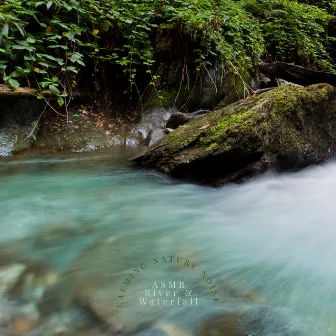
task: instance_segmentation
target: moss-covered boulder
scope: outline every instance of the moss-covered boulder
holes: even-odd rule
[[[144,152],[132,159],[136,162],[152,166],[176,176],[195,179],[201,182],[219,185],[229,182],[241,182],[250,177],[263,172],[269,168],[274,168],[278,170],[294,170],[326,160],[335,154],[336,146],[336,115],[335,111],[336,89],[328,84],[318,84],[303,88],[293,85],[285,85],[271,91],[239,101],[214,112],[199,117],[180,127]]]

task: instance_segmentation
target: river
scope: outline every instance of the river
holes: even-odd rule
[[[336,193],[336,163],[332,162],[296,173],[279,175],[271,172],[241,185],[230,185],[216,189],[178,181],[154,171],[135,168],[128,163],[127,158],[131,153],[117,151],[85,154],[42,156],[20,156],[14,160],[7,158],[0,162],[0,207],[1,225],[0,246],[16,245],[19,241],[23,247],[16,258],[41,258],[59,273],[66,272],[88,247],[105,237],[130,241],[119,252],[117,263],[115,254],[111,253],[111,262],[116,268],[119,284],[123,283],[122,274],[129,274],[131,263],[142,272],[141,265],[149,269],[156,259],[165,257],[167,262],[173,264],[178,256],[187,254],[191,266],[194,261],[199,269],[184,276],[184,283],[190,282],[196,296],[199,285],[199,304],[195,309],[176,313],[178,307],[169,307],[166,315],[193,333],[192,321],[200,316],[220,309],[237,311],[253,307],[270,307],[270,313],[266,312],[257,332],[259,336],[292,335],[325,336],[336,335],[335,309],[336,305],[336,207],[334,197]],[[163,269],[159,276],[151,278],[150,271],[141,281],[145,296],[145,281],[150,281],[150,290],[161,284],[155,280],[177,281],[170,269]],[[94,267],[88,263],[93,277],[105,268],[96,260]],[[216,285],[220,302],[213,302],[212,286]],[[123,302],[116,288],[114,305]],[[211,286],[204,282],[211,277]],[[143,318],[134,314],[133,319]],[[288,331],[281,331],[284,324]]]

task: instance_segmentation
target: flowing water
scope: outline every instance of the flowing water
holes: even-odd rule
[[[270,173],[241,185],[230,185],[223,188],[215,189],[177,181],[154,171],[133,168],[126,160],[130,153],[106,153],[78,154],[70,156],[39,156],[0,162],[0,230],[0,245],[25,242],[23,252],[27,258],[36,257],[42,258],[60,272],[65,272],[89,245],[112,235],[116,239],[127,236],[128,242],[123,249],[121,244],[116,275],[129,273],[129,267],[139,268],[141,264],[149,265],[153,258],[173,256],[186,255],[198,264],[197,277],[190,275],[194,293],[205,279],[200,275],[205,271],[216,285],[219,293],[220,303],[212,303],[213,295],[209,286],[199,294],[199,299],[207,297],[206,304],[186,313],[173,314],[175,306],[166,313],[180,322],[191,321],[199,309],[203,314],[211,311],[210,305],[236,311],[244,307],[270,307],[272,317],[264,318],[260,335],[288,335],[284,332],[273,330],[278,316],[282,324],[288,324],[289,335],[336,335],[336,209],[334,197],[336,193],[336,166],[333,162],[292,174],[277,175]],[[176,280],[168,270],[160,274],[160,279]],[[86,265],[98,274],[100,265],[97,259],[94,267]],[[236,294],[227,294],[229,286]],[[46,232],[51,235],[44,240]]]

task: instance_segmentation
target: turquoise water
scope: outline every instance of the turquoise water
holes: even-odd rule
[[[167,316],[188,328],[192,320],[218,309],[238,311],[251,307],[270,307],[272,313],[263,322],[259,335],[336,335],[335,315],[336,307],[336,210],[334,196],[336,192],[336,164],[332,162],[294,174],[277,175],[270,173],[241,185],[230,185],[223,188],[214,189],[178,181],[153,171],[135,168],[127,162],[128,152],[100,153],[49,157],[45,156],[25,157],[0,162],[0,209],[1,223],[0,246],[22,242],[21,257],[42,259],[59,273],[68,272],[86,248],[112,237],[117,242],[110,258],[120,285],[133,268],[146,264],[148,269],[154,263],[153,259],[165,256],[183,256],[198,264],[197,272],[179,273],[171,264],[145,276],[139,280],[137,287],[144,295],[146,288],[152,289],[156,279],[171,281],[183,279],[197,294],[201,304],[183,313],[177,307],[161,308],[160,318]],[[98,260],[83,259],[85,268],[99,279],[107,268]],[[202,275],[205,270],[219,291],[220,305],[214,305],[211,291]],[[289,332],[274,331],[278,315],[282,324],[288,325]],[[142,319],[140,315],[134,315],[133,319]]]

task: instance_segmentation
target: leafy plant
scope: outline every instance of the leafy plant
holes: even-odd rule
[[[78,83],[78,79],[84,71],[91,72],[98,87],[100,72],[108,63],[120,68],[128,79],[130,88],[137,87],[137,79],[145,73],[148,85],[158,87],[160,80],[159,68],[169,57],[181,63],[181,78],[185,73],[188,64],[189,72],[207,71],[214,59],[219,60],[225,67],[250,68],[263,53],[269,60],[283,60],[306,64],[313,63],[325,68],[332,69],[331,60],[326,48],[328,42],[325,31],[326,25],[332,16],[322,9],[287,0],[78,0],[7,0],[0,2],[0,79],[14,88],[24,85],[50,90],[57,95],[59,104],[63,105],[67,96]]]
[[[268,60],[273,61],[277,60],[282,61],[293,62],[298,64],[307,65],[315,64],[320,68],[326,70],[333,70],[334,66],[331,58],[327,51],[328,43],[328,39],[326,33],[329,21],[333,18],[326,11],[315,6],[311,6],[288,0],[247,0],[243,2],[244,8],[253,14],[260,22],[265,42],[265,47],[264,55]]]

